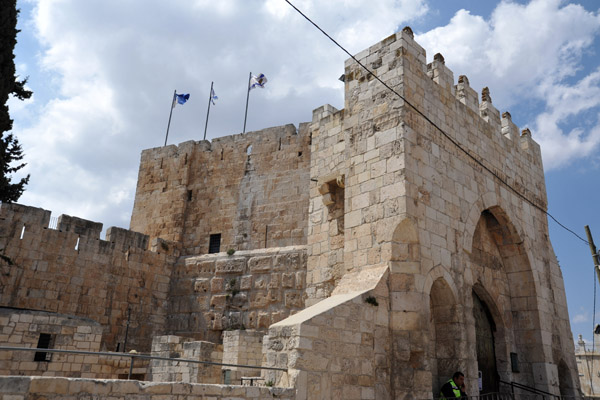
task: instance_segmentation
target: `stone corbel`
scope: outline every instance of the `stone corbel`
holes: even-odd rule
[[[318,179],[318,190],[322,196],[322,200],[325,206],[329,206],[335,203],[334,193],[336,187],[345,188],[345,178],[344,174],[333,173],[322,177]]]

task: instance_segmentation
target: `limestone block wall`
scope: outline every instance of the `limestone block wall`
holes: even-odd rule
[[[307,248],[308,253],[307,276],[307,305],[311,305],[328,296],[344,274],[344,261],[345,203],[346,148],[345,134],[342,130],[342,123],[344,114],[330,105],[325,105],[313,111],[313,120],[310,126],[310,130],[312,139],[310,173],[310,197],[309,204]]]
[[[233,331],[223,331],[223,363],[228,364],[235,364],[251,366],[261,366],[263,359],[263,352],[262,354],[264,332],[253,330],[233,330]],[[241,377],[261,376],[261,370],[249,368],[223,366],[223,371],[228,371],[230,384],[246,383],[241,381]]]
[[[306,273],[306,250],[304,246],[292,246],[288,247],[241,251],[230,255],[223,253],[179,258],[174,270],[169,295],[169,307],[167,325],[169,333],[204,340],[221,342],[221,331],[232,329],[266,330],[268,326],[304,308],[304,296]]]
[[[478,303],[489,309],[495,350],[492,357],[501,379],[518,382],[568,396],[577,392],[573,344],[561,273],[548,237],[545,185],[540,150],[527,129],[520,134],[509,113],[499,114],[486,87],[480,98],[463,75],[454,86],[454,76],[439,53],[428,66],[425,51],[415,40],[409,27],[358,53],[355,57],[372,70],[368,72],[351,59],[345,63],[345,108],[339,112],[328,105],[315,110],[310,128],[313,136],[308,238],[307,306],[329,296],[346,276],[374,265],[387,264],[390,268],[390,327],[394,345],[392,359],[394,396],[434,393],[454,370],[462,369],[467,372],[469,393],[477,392],[477,372],[484,362],[475,348],[481,337],[481,319],[476,318]],[[509,353],[517,354],[520,372],[512,372]],[[487,390],[496,390],[499,382],[486,379]],[[405,337],[410,344],[409,352],[399,350]],[[393,92],[374,77],[382,79]]]
[[[177,382],[215,384],[222,383],[222,378],[221,367],[208,364],[201,364],[153,359],[150,361],[149,374],[149,381],[156,382]],[[152,343],[152,355],[155,356],[171,358],[179,358],[202,361],[215,362],[222,362],[223,356],[223,346],[218,344],[170,335],[154,336]]]
[[[432,283],[429,302],[436,303],[437,284],[449,284],[453,289],[458,311],[463,307],[465,332],[465,343],[476,343],[477,326],[473,311],[475,295],[488,306],[497,327],[495,339],[497,369],[502,380],[518,382],[564,395],[576,395],[576,367],[562,275],[550,242],[546,215],[547,201],[540,149],[526,129],[520,136],[508,113],[500,114],[493,105],[489,90],[483,88],[480,103],[463,75],[454,87],[453,73],[445,66],[443,56],[437,55],[428,67],[423,62],[425,52],[406,31],[402,35],[402,88],[405,99],[428,116],[442,132],[407,105],[402,134],[404,148],[406,209],[415,222],[419,243],[420,273],[415,274],[426,282],[422,300],[426,301],[428,283]],[[482,363],[473,347],[457,345],[455,351],[466,355],[463,365],[470,376],[475,376],[477,362]],[[519,357],[520,371],[512,373],[509,363],[511,351]],[[402,301],[407,295],[398,293],[398,302],[391,311],[402,314],[406,307]],[[439,378],[448,373],[438,369]],[[418,293],[419,285],[412,286]]]
[[[115,351],[118,342],[123,344],[129,309],[130,319],[127,350],[134,348],[140,351],[150,351],[151,337],[163,331],[167,313],[167,299],[171,272],[177,249],[168,243],[161,240],[158,252],[148,250],[148,236],[114,227],[107,230],[106,240],[99,240],[101,224],[65,216],[60,216],[58,225],[64,231],[49,229],[50,211],[21,205],[4,203],[0,207],[0,306],[48,311],[91,319],[103,327],[101,350]]]
[[[88,319],[47,312],[23,310],[0,307],[0,346],[37,348],[41,333],[49,336],[50,340],[48,348],[66,350],[99,351],[103,330],[97,322]],[[27,351],[0,351],[0,375],[33,375],[79,377],[93,377],[102,376],[109,377],[98,363],[98,356],[76,354],[54,353],[45,353],[45,357],[39,357],[40,361],[36,361],[36,353]]]
[[[191,255],[208,254],[210,234],[220,234],[221,251],[265,248],[306,244],[308,194],[308,175],[310,155],[310,136],[306,124],[301,124],[298,130],[292,125],[270,128],[242,135],[234,135],[201,142],[188,141],[177,146],[170,146],[146,150],[142,153],[135,202],[131,220],[131,229],[148,235],[182,243],[184,254]]]
[[[167,398],[183,398],[194,400],[213,399],[217,400],[236,399],[249,399],[263,400],[275,398],[286,400],[294,400],[294,389],[239,386],[215,385],[183,383],[161,383],[120,380],[101,380],[49,377],[12,377],[0,377],[0,394],[4,399],[21,400],[33,398],[42,398],[50,400],[69,398],[92,398],[96,399],[133,398],[141,400],[163,400]]]
[[[578,340],[578,344],[576,352],[576,360],[578,368],[581,391],[586,398],[598,398],[598,394],[600,387],[600,377],[598,373],[600,370],[600,355],[598,351],[600,344],[598,334],[594,334],[593,340],[595,341],[594,346],[590,343],[585,343],[580,333]]]
[[[390,300],[387,286],[388,266],[379,266],[357,273],[341,282],[340,286],[332,296],[290,317],[271,326],[264,340],[265,366],[287,368],[289,372],[263,371],[265,379],[275,382],[276,386],[296,388],[296,399],[328,398],[335,399],[395,399],[391,387],[391,377],[399,372],[392,369],[390,353],[396,344],[392,342],[389,327],[389,314]],[[400,350],[407,353],[411,345],[406,340]],[[413,393],[414,398],[427,398],[427,393]]]

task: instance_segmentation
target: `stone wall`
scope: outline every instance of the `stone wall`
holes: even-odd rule
[[[391,388],[391,376],[400,373],[391,369],[390,351],[394,348],[408,353],[411,344],[405,338],[398,349],[391,339],[389,327],[389,314],[390,300],[387,286],[388,270],[387,266],[378,266],[353,274],[344,278],[332,296],[270,327],[264,340],[265,366],[287,368],[288,372],[263,370],[263,377],[281,387],[295,387],[297,400],[318,398],[327,399],[394,399]],[[414,398],[428,398],[419,396],[415,393]]]
[[[171,334],[193,337],[197,339],[220,342],[221,331],[232,329],[255,329],[264,331],[272,324],[304,308],[304,298],[306,266],[306,250],[304,246],[290,246],[290,247],[243,251],[238,251],[231,255],[223,253],[198,256],[182,257],[175,266],[169,296],[168,329]]]
[[[158,237],[182,243],[184,254],[192,255],[207,254],[209,250],[209,238],[211,234],[221,234],[220,250],[225,252],[229,249],[242,250],[305,244],[308,197],[308,172],[310,156],[310,138],[306,124],[301,124],[298,130],[292,125],[270,128],[246,134],[216,138],[211,141],[191,142],[146,150],[142,153],[135,202],[131,220],[131,229],[148,234],[151,238]]]
[[[129,308],[131,312],[127,349],[150,351],[152,336],[163,332],[167,311],[167,299],[172,265],[175,261],[176,248],[163,241],[155,241],[154,248],[161,242],[159,252],[148,250],[148,236],[114,227],[107,230],[106,240],[99,240],[102,224],[66,216],[59,217],[58,227],[62,230],[49,229],[50,211],[21,205],[3,203],[0,207],[0,306],[47,311],[92,319],[103,327],[101,350],[113,351],[124,340]]]
[[[180,382],[193,383],[214,384],[223,383],[221,367],[216,365],[162,360],[154,359],[150,361],[150,375],[148,380],[155,382]],[[202,341],[195,341],[191,339],[170,335],[163,336],[154,336],[152,344],[152,356],[156,356],[170,358],[180,358],[192,360],[222,363],[223,357],[223,346],[214,343]]]
[[[65,350],[99,351],[103,328],[96,322],[88,319],[74,317],[48,312],[11,309],[0,307],[0,324],[2,330],[0,334],[0,345],[5,346],[36,348],[41,335],[48,335],[49,343],[47,348]],[[41,350],[37,357],[35,352],[23,351],[0,351],[0,375],[12,375],[10,374],[80,377],[96,377],[105,373],[98,363],[98,356],[77,354],[53,353],[45,353]]]
[[[481,339],[481,319],[475,318],[477,302],[484,304],[495,330],[492,358],[500,378],[564,395],[576,394],[576,388],[567,381],[575,381],[576,365],[561,272],[549,241],[546,211],[547,203],[540,149],[527,129],[520,134],[507,111],[501,115],[493,105],[489,89],[482,90],[481,102],[465,76],[458,77],[458,84],[439,53],[428,66],[425,51],[415,40],[409,27],[357,54],[355,58],[372,70],[368,73],[351,58],[345,64],[345,108],[339,111],[327,105],[314,111],[310,130],[312,138],[307,253],[307,305],[315,304],[331,295],[347,275],[375,265],[386,264],[390,267],[390,326],[394,347],[390,356],[394,372],[392,386],[393,396],[428,396],[457,369],[467,372],[468,393],[476,393],[478,367],[483,363],[476,345]],[[499,390],[495,372],[484,377],[485,391]],[[520,372],[511,371],[511,352],[517,355]],[[409,337],[410,349],[406,353],[398,343]]]
[[[295,396],[293,389],[242,386],[210,385],[183,383],[159,383],[121,380],[101,380],[47,377],[0,377],[0,394],[3,399],[20,400],[43,398],[49,400],[69,398],[92,398],[96,399],[133,398],[141,400],[163,400],[167,398],[182,398],[194,400],[212,399],[216,400],[239,399],[250,399],[263,400],[275,398],[286,400],[293,400]]]
[[[234,331],[223,331],[223,338],[224,355],[222,363],[226,364],[232,364],[261,367],[263,361],[263,352],[262,354],[264,332],[252,330],[236,330]],[[261,377],[261,369],[223,366],[223,372],[227,371],[229,383],[235,384],[239,383],[244,384],[242,377]],[[263,384],[266,382],[259,382]]]
[[[581,391],[586,398],[595,399],[599,397],[598,393],[600,388],[600,376],[598,373],[600,370],[600,352],[597,350],[600,349],[600,339],[598,334],[594,333],[593,336],[594,343],[585,343],[580,333],[578,339],[578,344],[576,354],[576,358],[579,374],[579,380],[581,387]]]

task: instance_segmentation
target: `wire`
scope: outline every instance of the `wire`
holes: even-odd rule
[[[486,165],[474,155],[464,148],[455,140],[428,117],[399,93],[388,85],[383,81],[367,67],[363,64],[341,45],[293,4],[288,0],[283,0],[287,3],[310,23],[315,27],[366,71],[370,74],[386,88],[396,95],[414,110],[437,130],[456,147],[493,176],[500,182],[519,197],[537,209],[541,211],[553,220],[560,226],[574,235],[583,242],[589,245],[588,241],[581,237],[573,231],[562,224],[543,207],[537,204],[518,191]]]

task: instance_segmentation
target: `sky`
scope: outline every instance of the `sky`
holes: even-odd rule
[[[29,101],[8,100],[15,133],[23,147],[30,181],[19,203],[51,210],[54,216],[66,214],[104,223],[105,229],[111,226],[129,227],[141,150],[164,145],[173,92],[191,94],[187,104],[174,108],[167,144],[203,139],[211,81],[219,100],[211,107],[207,139],[242,133],[248,73],[267,75],[267,86],[251,91],[246,131],[312,120],[312,110],[326,103],[343,109],[343,84],[339,79],[347,56],[282,0],[85,0],[18,0],[19,18],[15,63],[19,77],[29,77],[28,86],[35,93]],[[589,225],[600,246],[600,216],[596,209],[600,190],[600,2],[593,0],[568,1],[552,0],[507,1],[451,0],[295,0],[295,4],[354,55],[407,25],[415,31],[415,39],[426,49],[428,63],[439,51],[456,78],[465,74],[476,91],[488,86],[496,109],[510,112],[519,128],[529,128],[542,149],[548,195],[548,212],[563,224],[585,239],[584,225]],[[595,274],[588,244],[550,220],[550,236],[563,272],[573,334],[591,338],[594,323],[600,323],[600,306],[594,307]]]

